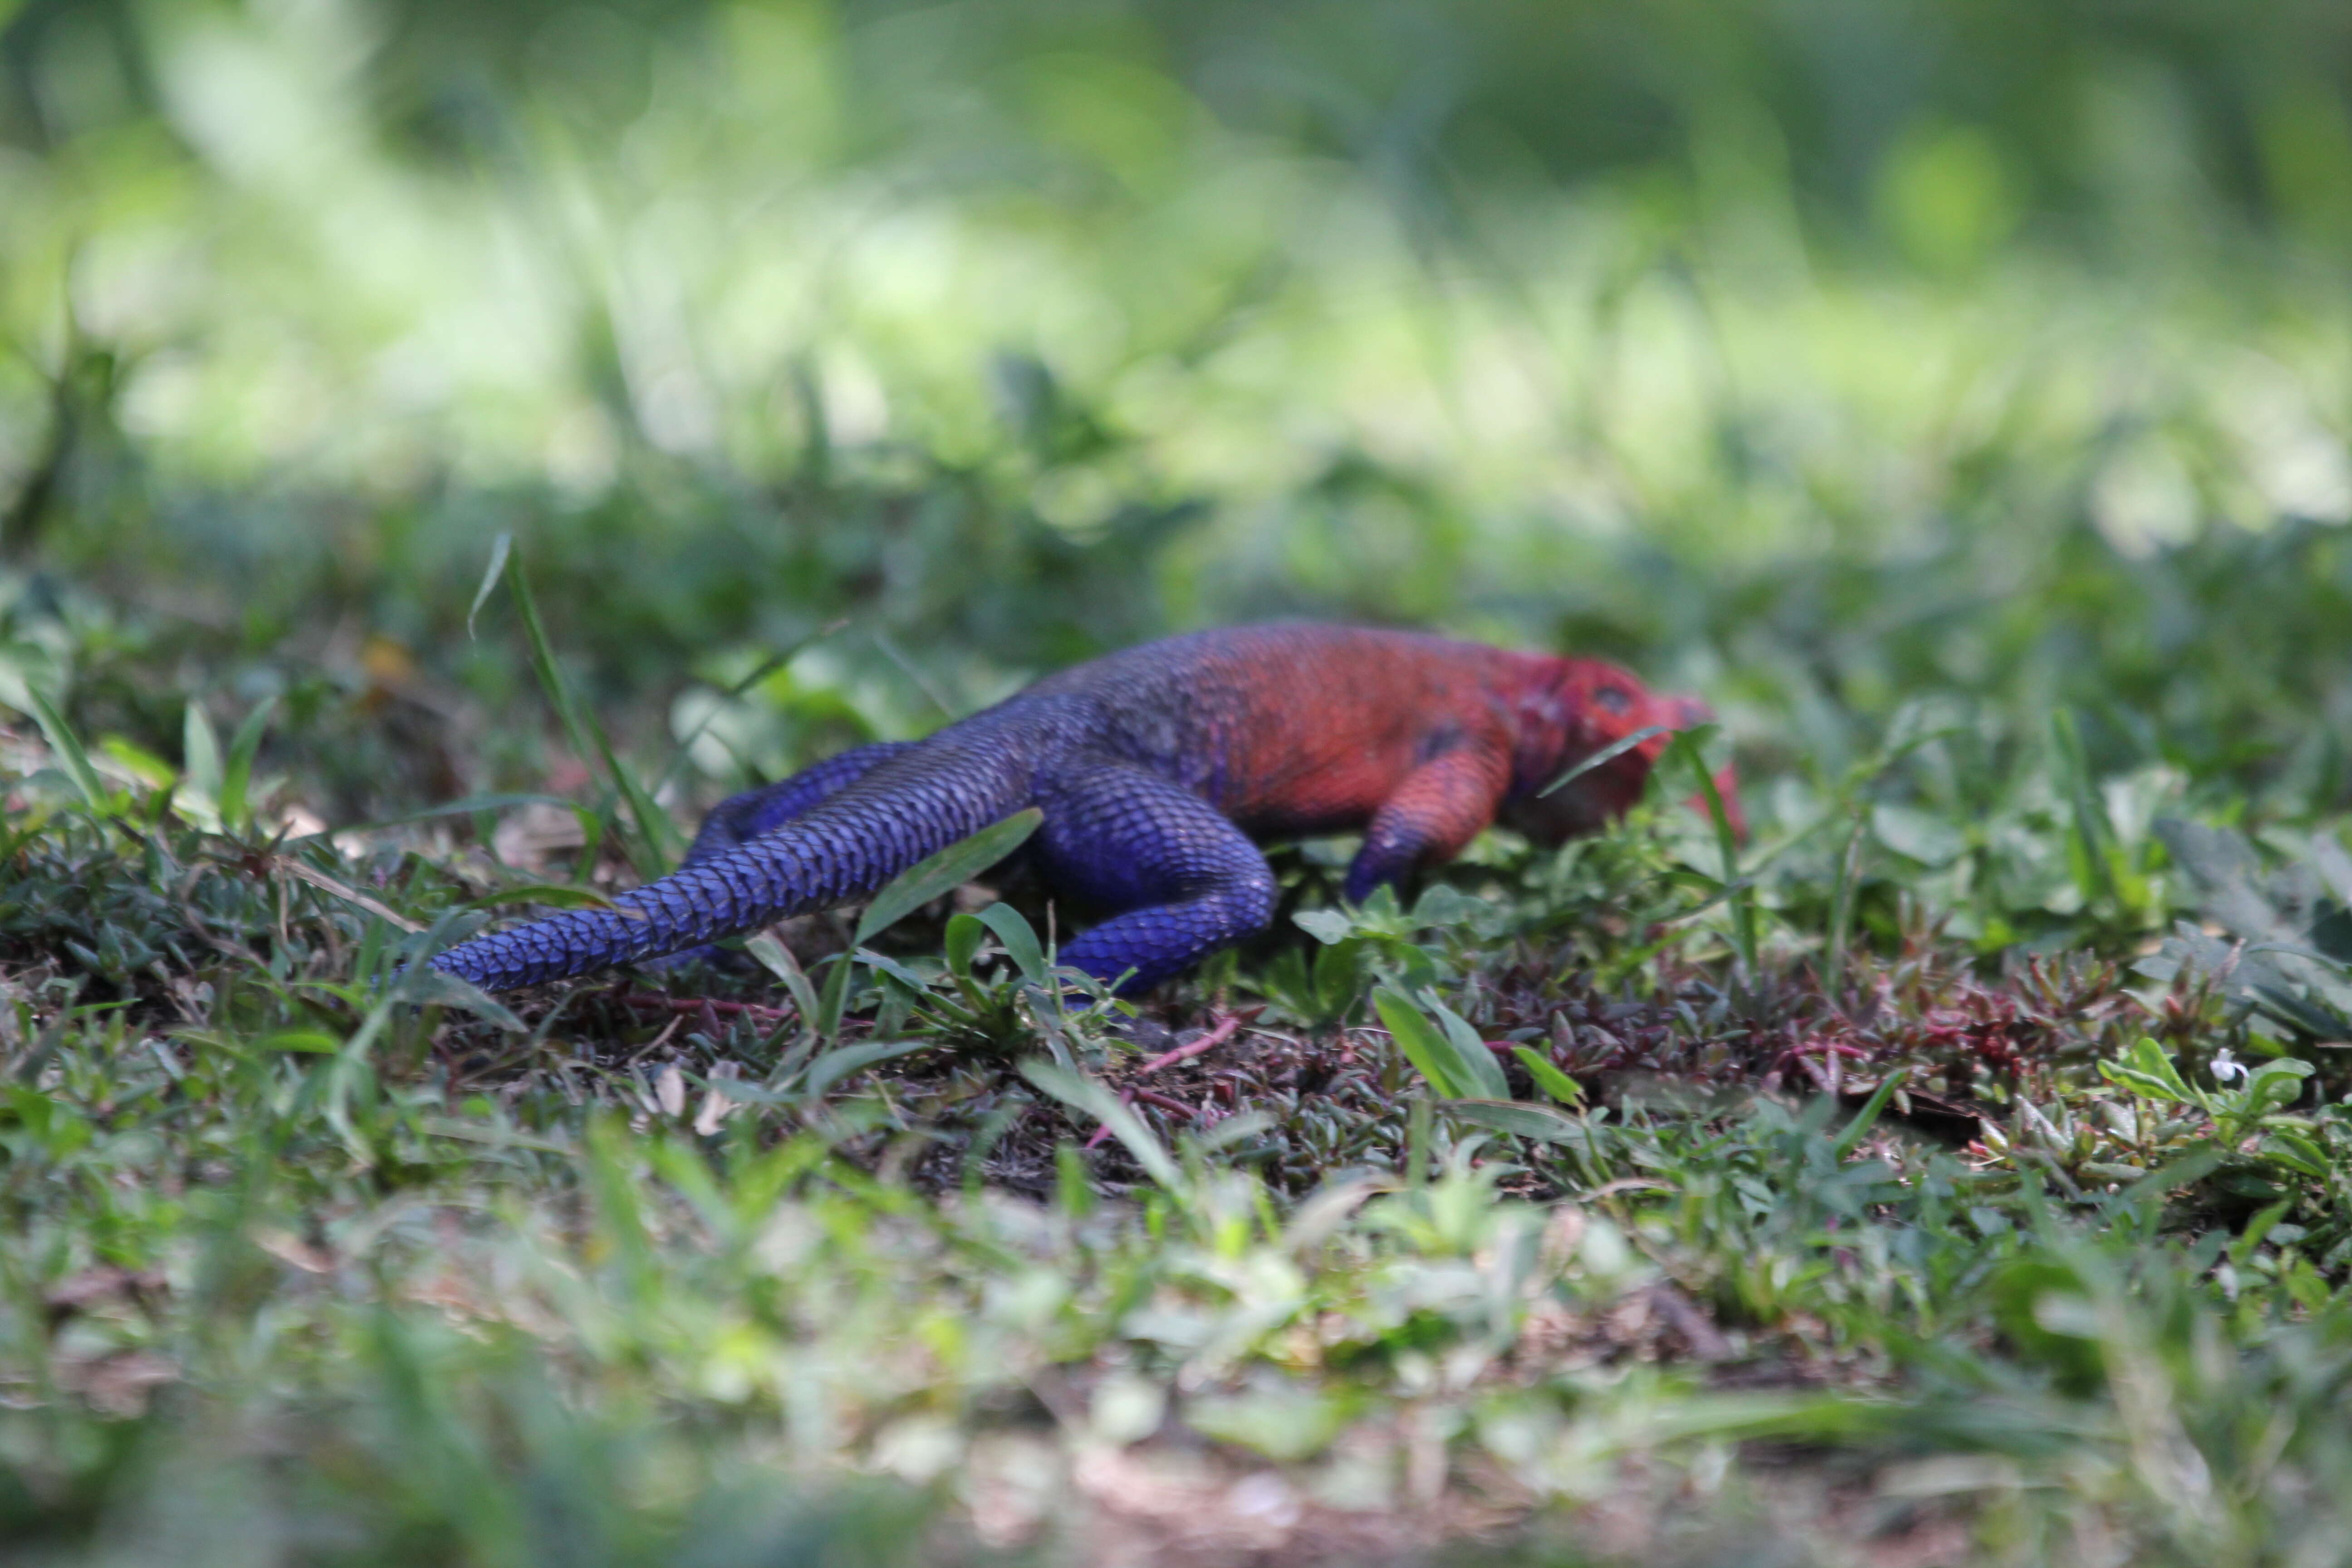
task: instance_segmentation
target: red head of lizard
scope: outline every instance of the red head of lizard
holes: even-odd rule
[[[1713,710],[1696,698],[1654,694],[1629,672],[1606,661],[1582,658],[1543,660],[1546,678],[1533,682],[1519,704],[1521,725],[1512,797],[1505,805],[1502,820],[1544,844],[1596,830],[1629,809],[1639,799],[1652,768],[1676,731],[1715,720]],[[1727,764],[1714,778],[1728,822],[1744,840],[1747,830],[1733,769]],[[1547,794],[1547,786],[1595,756],[1621,744],[1623,748]],[[1705,812],[1704,798],[1694,795],[1692,806]]]

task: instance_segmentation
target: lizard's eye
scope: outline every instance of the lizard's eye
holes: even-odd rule
[[[1621,687],[1608,686],[1600,689],[1596,691],[1594,700],[1601,708],[1609,712],[1621,715],[1628,711],[1631,706],[1630,694]]]

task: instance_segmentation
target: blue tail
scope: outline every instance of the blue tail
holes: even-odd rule
[[[935,741],[897,757],[805,814],[615,899],[616,909],[572,910],[470,940],[434,956],[430,965],[493,992],[568,977],[612,965],[667,955],[704,942],[874,893],[912,864],[1027,805],[1028,770],[1008,766],[1003,750],[944,743]]]

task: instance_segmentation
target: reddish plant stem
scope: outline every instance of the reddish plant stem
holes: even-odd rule
[[[1136,1069],[1135,1077],[1142,1077],[1201,1055],[1231,1039],[1245,1023],[1253,1020],[1262,1009],[1254,1009],[1244,1013],[1226,1015],[1197,1038],[1165,1052],[1146,1061]]]
[[[1140,1077],[1200,1056],[1232,1039],[1245,1024],[1252,1022],[1265,1010],[1260,1006],[1224,1016],[1198,1037],[1139,1064],[1134,1076]],[[1120,1103],[1130,1106],[1139,1100],[1180,1115],[1198,1117],[1196,1109],[1153,1091],[1130,1087],[1120,1091]],[[1111,1131],[1107,1123],[1097,1128],[1084,1146],[1089,1151],[1100,1145]]]
[[[1197,1120],[1202,1113],[1202,1109],[1188,1105],[1171,1097],[1153,1090],[1130,1087],[1120,1090],[1119,1099],[1122,1105],[1131,1106],[1140,1101],[1177,1115]],[[1110,1125],[1106,1121],[1090,1136],[1084,1147],[1090,1151],[1100,1145],[1111,1133]]]
[[[1148,1089],[1134,1089],[1128,1091],[1130,1103],[1139,1102],[1147,1103],[1175,1114],[1196,1119],[1201,1113],[1199,1109],[1186,1104],[1170,1096]]]

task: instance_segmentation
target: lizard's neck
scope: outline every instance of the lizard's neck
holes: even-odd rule
[[[1569,758],[1591,750],[1584,736],[1585,721],[1572,689],[1567,660],[1515,654],[1503,695],[1515,729],[1510,796],[1521,797],[1540,790],[1567,767]]]

